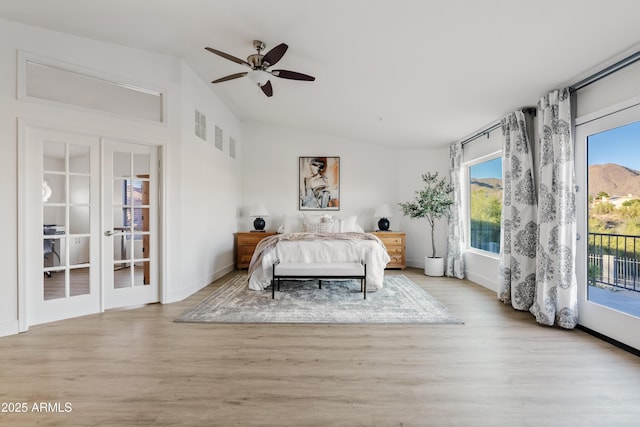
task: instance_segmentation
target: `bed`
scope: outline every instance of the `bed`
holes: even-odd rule
[[[345,232],[335,233],[313,232],[279,234],[267,237],[260,242],[256,248],[248,270],[249,278],[249,288],[253,290],[263,290],[271,285],[272,273],[272,265],[278,260],[283,263],[339,263],[365,261],[367,273],[366,277],[368,289],[373,291],[383,288],[384,270],[390,258],[382,241],[376,235],[360,232]]]

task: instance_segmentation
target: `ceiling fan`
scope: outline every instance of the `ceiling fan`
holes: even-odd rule
[[[314,81],[315,77],[293,71],[285,70],[269,70],[269,68],[277,63],[284,55],[288,48],[288,45],[281,43],[263,55],[261,52],[265,49],[266,44],[259,40],[253,40],[253,46],[258,52],[248,56],[246,61],[210,47],[204,48],[208,51],[234,62],[251,68],[251,71],[242,72],[229,75],[212,81],[213,84],[243,77],[248,75],[251,80],[260,87],[264,94],[268,97],[273,96],[273,89],[269,80],[271,76],[288,79],[307,81]]]

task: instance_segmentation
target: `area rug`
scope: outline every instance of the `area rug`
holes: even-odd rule
[[[293,281],[282,281],[280,291],[276,291],[275,299],[271,299],[271,288],[264,291],[255,291],[248,289],[246,276],[237,276],[224,284],[196,306],[181,315],[175,322],[218,323],[367,323],[390,324],[458,324],[463,323],[449,312],[440,302],[416,284],[403,275],[385,276],[383,289],[373,292],[367,292],[367,300],[363,299],[359,281],[323,281],[322,289],[318,289],[317,280]]]

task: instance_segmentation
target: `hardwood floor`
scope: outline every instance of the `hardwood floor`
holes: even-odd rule
[[[44,299],[49,300],[61,298],[65,298],[65,271],[53,271],[50,276],[43,275],[43,283]],[[73,296],[89,294],[89,285],[89,268],[77,268],[69,270],[70,278],[69,294]],[[114,280],[113,287],[117,289],[132,287],[132,282],[129,265],[126,267],[114,270]],[[144,266],[135,264],[133,280],[134,286],[141,286],[146,284],[144,278]]]
[[[9,403],[28,403],[28,413],[0,413],[0,425],[51,425],[114,426],[143,425],[411,426],[637,426],[640,421],[640,359],[578,330],[568,331],[536,325],[532,315],[515,311],[498,302],[494,293],[467,281],[426,277],[417,268],[387,274],[405,274],[445,304],[453,314],[465,321],[465,325],[237,325],[172,323],[174,319],[229,279],[229,275],[182,302],[114,311],[34,327],[22,335],[0,338],[0,401],[6,410]],[[33,405],[42,402],[60,405],[60,413],[33,412]],[[64,412],[67,401],[72,411]]]

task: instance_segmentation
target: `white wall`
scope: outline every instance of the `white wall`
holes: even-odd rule
[[[240,153],[241,141],[241,123],[212,93],[207,82],[203,82],[189,67],[183,64],[182,69],[181,131],[180,186],[181,205],[180,238],[181,253],[175,255],[180,262],[182,272],[179,283],[173,284],[169,300],[180,300],[230,271],[234,268],[234,233],[237,229],[237,212],[240,205],[242,160]],[[203,140],[195,135],[194,121],[195,109],[205,115],[207,140]],[[223,130],[223,151],[217,149],[214,145],[216,125]],[[236,159],[229,156],[229,136],[236,140]]]
[[[423,268],[425,256],[431,256],[430,236],[426,220],[411,220],[401,215],[397,203],[413,200],[416,190],[422,189],[421,175],[427,172],[437,172],[448,179],[449,163],[448,146],[437,149],[407,150],[393,150],[356,141],[252,122],[243,124],[243,137],[242,208],[239,215],[239,230],[251,230],[253,218],[247,216],[249,209],[255,204],[263,203],[270,213],[266,229],[275,231],[282,222],[283,214],[298,214],[298,156],[341,156],[341,208],[337,215],[358,215],[358,223],[366,230],[376,230],[377,218],[373,217],[374,208],[383,203],[389,203],[396,214],[390,219],[392,230],[404,231],[406,235],[406,258],[408,266]],[[497,259],[479,254],[468,254],[466,260],[468,278],[490,288],[497,286]],[[446,256],[447,242],[447,219],[440,219],[436,226],[436,249],[439,256]],[[475,152],[482,153],[486,146]],[[491,137],[500,141],[499,135]]]
[[[242,205],[239,230],[246,231],[253,229],[252,220],[247,215],[250,208],[256,204],[264,204],[269,212],[266,229],[275,231],[282,222],[283,214],[298,214],[298,160],[300,156],[340,156],[340,190],[341,208],[335,214],[339,216],[357,215],[359,224],[367,231],[376,229],[377,219],[372,218],[375,208],[384,203],[394,204],[397,200],[395,175],[398,162],[397,151],[334,136],[311,133],[253,122],[243,124],[243,142]],[[395,229],[396,217],[391,218],[392,229]]]
[[[437,149],[411,150],[402,150],[397,153],[396,202],[406,202],[414,199],[416,191],[422,189],[424,184],[421,178],[422,174],[429,172],[437,172],[448,180],[449,174],[449,147]],[[424,219],[410,219],[400,214],[392,219],[392,226],[397,227],[402,231],[406,232],[406,261],[408,266],[420,268],[424,268],[424,256],[432,256],[431,239],[428,222]],[[446,257],[448,227],[446,219],[439,219],[435,225],[436,255],[442,257]]]
[[[238,161],[230,162],[224,153],[196,149],[197,142],[190,136],[193,125],[193,109],[196,105],[226,131],[234,135],[241,148],[240,123],[216,97],[210,89],[196,78],[193,72],[178,59],[152,53],[0,20],[0,141],[0,183],[4,203],[0,213],[0,232],[4,238],[0,249],[0,269],[4,275],[0,285],[0,336],[17,332],[18,301],[17,212],[17,122],[19,117],[29,123],[49,124],[59,128],[86,132],[101,136],[153,143],[161,146],[165,166],[162,187],[165,210],[163,231],[166,245],[163,254],[168,262],[160,266],[165,286],[164,301],[169,302],[179,299],[208,284],[210,278],[222,273],[232,265],[233,236],[240,196]],[[16,100],[17,50],[22,50],[66,62],[153,88],[160,88],[166,92],[166,124],[154,124],[83,110]]]

